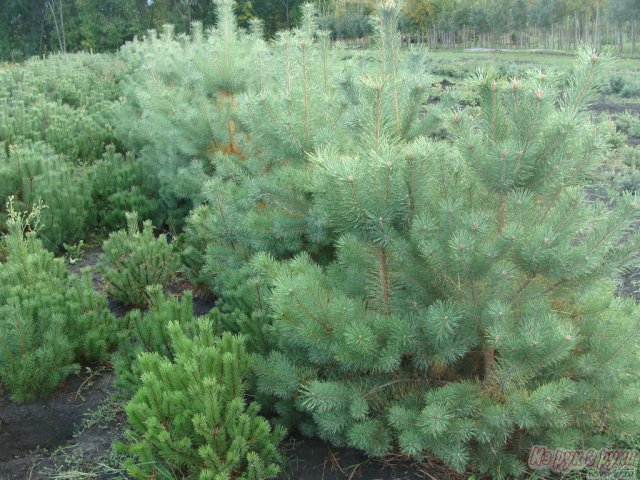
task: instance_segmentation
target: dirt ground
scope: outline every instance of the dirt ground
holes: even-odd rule
[[[618,103],[614,103],[601,99],[593,104],[590,109],[594,111],[608,113],[610,114],[615,113],[624,113],[622,112],[636,113],[640,114],[640,103],[626,102]]]
[[[9,400],[6,394],[0,395],[0,479],[47,479],[54,478],[68,468],[77,470],[78,465],[68,465],[71,452],[74,458],[81,458],[86,467],[102,462],[105,452],[109,452],[111,442],[120,435],[124,417],[121,412],[107,423],[88,421],[92,412],[99,412],[101,406],[108,402],[113,393],[113,373],[108,370],[95,372],[85,371],[71,377],[49,398],[19,405]],[[108,476],[85,477],[88,478],[113,478]]]

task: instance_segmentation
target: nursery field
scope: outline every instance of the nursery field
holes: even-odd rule
[[[318,26],[315,7],[304,5],[301,25],[266,42],[259,20],[247,31],[237,29],[231,0],[216,0],[219,24],[206,32],[195,22],[190,35],[175,35],[171,27],[126,44],[113,54],[66,54],[0,66],[0,479],[187,479],[246,480],[574,478],[584,475],[636,478],[636,465],[605,464],[567,473],[527,463],[533,445],[565,450],[622,451],[640,449],[640,58],[617,58],[585,48],[573,54],[427,50],[401,47],[398,8],[389,1],[374,16],[375,44],[366,50],[336,47]]]

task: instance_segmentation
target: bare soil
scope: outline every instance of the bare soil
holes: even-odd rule
[[[99,407],[112,393],[113,373],[107,370],[99,373],[86,371],[69,377],[51,397],[23,404],[17,404],[11,401],[6,393],[0,394],[0,480],[50,479],[65,467],[54,451],[63,447],[74,447],[82,454],[82,463],[89,465],[97,462],[109,451],[112,441],[120,435],[121,427],[124,421],[107,425],[94,425],[74,436],[81,428],[86,415]],[[113,478],[107,476],[88,478]]]
[[[622,113],[626,112],[635,113],[640,113],[640,103],[627,102],[617,103],[613,103],[602,99],[591,105],[590,109],[597,112],[610,113],[608,114],[617,113]]]
[[[283,449],[286,456],[286,464],[283,472],[277,480],[351,480],[355,479],[364,480],[418,480],[423,479],[456,480],[467,479],[468,475],[456,474],[438,462],[432,461],[421,463],[415,463],[404,457],[391,457],[376,460],[367,457],[360,451],[353,449],[332,447],[319,439],[293,436],[286,440]]]

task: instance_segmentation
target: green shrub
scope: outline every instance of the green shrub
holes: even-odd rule
[[[155,353],[142,353],[138,358],[142,375],[142,385],[126,408],[130,426],[128,433],[129,443],[117,445],[119,450],[133,457],[127,464],[129,474],[140,479],[156,478],[265,480],[278,475],[280,458],[277,447],[285,432],[279,429],[272,430],[267,420],[258,415],[259,407],[255,402],[246,407],[244,397],[246,393],[244,379],[249,361],[241,339],[226,332],[222,337],[215,337],[213,323],[201,318],[192,337],[186,335],[178,322],[171,322],[167,328],[174,360]]]
[[[108,293],[126,304],[141,307],[148,305],[149,299],[145,288],[151,285],[166,285],[180,266],[178,258],[174,253],[172,245],[167,242],[166,234],[154,238],[152,222],[148,220],[144,222],[142,232],[139,228],[137,212],[126,213],[127,230],[121,230],[110,234],[109,238],[103,242],[103,253],[100,259],[99,267],[106,285]]]
[[[609,77],[608,81],[603,84],[601,88],[601,93],[606,94],[610,94],[619,95],[625,85],[627,80],[619,74],[614,74]]]
[[[611,169],[605,173],[605,182],[610,182],[618,193],[631,192],[640,192],[640,147],[631,147],[624,145],[614,151],[611,157]]]
[[[87,362],[103,362],[114,343],[118,325],[107,309],[106,300],[95,292],[88,271],[79,277],[68,273],[64,260],[56,258],[44,248],[36,236],[40,207],[36,206],[29,215],[17,214],[11,201],[8,206],[9,216],[7,223],[8,231],[1,242],[7,258],[0,265],[0,380],[7,385],[13,398],[18,401],[24,401],[49,394],[67,375],[78,367],[76,361]]]
[[[146,292],[149,302],[149,307],[146,311],[134,310],[126,314],[123,322],[125,327],[120,333],[118,351],[113,357],[113,361],[117,375],[115,384],[128,393],[133,394],[140,387],[140,370],[137,360],[138,354],[145,352],[155,352],[172,359],[171,342],[168,331],[168,324],[172,321],[180,324],[183,329],[191,329],[195,323],[195,318],[193,314],[192,293],[188,291],[179,299],[165,296],[159,284],[147,287]]]
[[[608,81],[601,86],[600,93],[618,96],[624,98],[629,98],[640,97],[640,83],[634,77],[621,75],[618,73],[614,73],[608,77]]]
[[[640,170],[636,169],[626,169],[620,172],[617,172],[613,180],[614,187],[621,192],[628,191],[626,192],[636,193],[640,192]]]
[[[326,240],[324,221],[309,210],[308,159],[310,154],[330,144],[342,145],[341,139],[347,141],[345,136],[336,131],[336,124],[343,121],[343,106],[340,102],[341,94],[333,82],[332,59],[326,34],[317,30],[315,9],[309,4],[303,10],[302,26],[298,31],[281,33],[270,52],[263,47],[257,55],[259,79],[247,93],[239,97],[237,117],[243,132],[248,133],[252,140],[242,143],[242,155],[224,155],[219,152],[212,157],[216,167],[215,176],[200,186],[200,197],[205,203],[192,210],[181,238],[185,268],[191,281],[198,286],[204,286],[218,295],[226,291],[225,300],[234,303],[235,291],[252,274],[241,267],[255,250],[267,250],[278,256],[288,256],[304,248],[320,255]]]
[[[156,178],[149,174],[151,167],[130,153],[123,155],[116,152],[115,146],[109,145],[105,150],[101,159],[95,162],[89,169],[89,176],[92,188],[92,197],[97,213],[97,225],[105,231],[113,231],[126,227],[124,212],[135,211],[143,218],[151,219],[155,225],[161,225],[166,217],[160,212],[160,202],[157,194],[158,184]]]
[[[72,341],[73,349],[76,360],[83,364],[91,364],[100,363],[107,360],[111,351],[117,342],[117,335],[125,326],[111,314],[106,298],[95,291],[91,271],[84,268],[80,275],[70,275],[65,297],[65,317],[67,321],[65,331]]]
[[[158,194],[171,222],[180,228],[189,210],[200,201],[199,194],[204,180],[215,171],[215,155],[240,155],[244,134],[236,113],[238,95],[251,85],[259,72],[256,68],[256,52],[264,43],[257,34],[247,35],[238,28],[231,0],[215,0],[218,27],[205,31],[201,23],[194,23],[189,37],[176,36],[172,27],[168,26],[160,33],[152,32],[144,39],[126,44],[119,52],[119,57],[129,65],[131,73],[123,84],[125,93],[116,131],[118,137],[125,147],[153,166],[152,174],[159,179]]]
[[[430,61],[430,71],[434,76],[457,79],[462,79],[467,77],[473,70],[467,65],[463,64],[456,64],[450,61],[444,60]]]
[[[112,112],[119,95],[116,81],[123,67],[110,55],[74,54],[70,55],[54,55],[44,60],[34,59],[6,70],[0,70],[0,141],[11,143],[20,143],[21,139],[47,142],[55,152],[65,155],[73,161],[91,162],[101,154],[103,145],[112,140]]]
[[[42,227],[38,233],[47,247],[58,251],[64,243],[73,243],[85,238],[92,229],[95,222],[95,210],[91,195],[90,186],[86,169],[72,165],[54,151],[47,144],[40,142],[26,142],[20,145],[10,145],[7,154],[3,144],[0,150],[0,197],[5,199],[10,195],[15,196],[18,207],[26,210],[41,200],[47,207],[41,212]]]
[[[640,82],[636,81],[625,84],[620,93],[620,96],[624,98],[636,98],[640,97]]]
[[[343,155],[329,148],[315,155],[312,170],[313,209],[328,220],[328,229],[337,233],[336,261],[321,266],[305,252],[290,260],[276,260],[264,253],[254,256],[253,267],[272,288],[267,301],[272,320],[265,333],[278,342],[276,350],[256,360],[259,393],[271,395],[282,420],[334,443],[358,448],[375,457],[398,450],[420,461],[428,454],[436,455],[461,473],[469,467],[498,479],[523,475],[532,444],[569,449],[611,446],[640,433],[640,365],[637,354],[639,307],[634,301],[615,297],[615,277],[640,261],[639,199],[624,194],[610,207],[586,200],[585,186],[600,166],[607,148],[601,126],[590,124],[586,106],[596,95],[605,68],[598,54],[583,49],[579,65],[559,100],[556,80],[534,72],[522,79],[503,79],[490,70],[474,77],[480,107],[452,114],[450,127],[452,143],[420,138],[408,143],[390,135],[373,144],[363,144]],[[386,7],[381,16],[393,19],[393,11]]]
[[[383,37],[384,48],[393,52],[388,54],[380,48],[372,53],[376,58],[372,60],[380,76],[344,74],[338,83],[330,66],[333,55],[328,49],[324,32],[318,31],[316,11],[311,4],[304,7],[301,29],[279,35],[272,51],[263,84],[254,92],[250,90],[239,102],[239,116],[252,139],[246,146],[247,159],[216,157],[216,176],[201,186],[201,196],[206,202],[191,212],[182,238],[184,259],[191,279],[205,284],[221,298],[221,308],[225,311],[239,310],[251,317],[251,306],[261,304],[260,289],[255,289],[254,274],[246,266],[251,254],[263,250],[278,258],[288,258],[304,250],[320,263],[326,263],[333,259],[335,234],[327,226],[331,219],[313,206],[312,158],[324,150],[349,153],[358,144],[373,148],[385,139],[404,141],[432,132],[436,117],[431,109],[423,108],[428,96],[425,58],[417,51],[401,57],[399,36],[390,34]]]
[[[620,149],[619,153],[619,157],[622,163],[626,166],[633,169],[640,170],[640,146],[630,147],[626,145]]]
[[[615,116],[615,123],[619,130],[620,130],[630,137],[640,138],[640,115],[629,112],[625,112]]]

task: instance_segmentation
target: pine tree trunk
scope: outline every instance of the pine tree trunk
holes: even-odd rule
[[[589,44],[590,40],[589,15],[585,14],[585,21],[583,30],[584,34],[584,42]]]
[[[574,25],[574,30],[575,36],[574,43],[575,41],[574,48],[576,48],[576,50],[580,42],[579,31],[579,21],[577,12],[575,12],[574,17],[575,20]]]
[[[66,39],[64,26],[63,11],[62,0],[59,0],[60,16],[60,23],[61,27],[62,35],[63,53],[66,53]]]
[[[549,31],[545,29],[544,34],[544,41],[545,49],[549,49]]]
[[[623,48],[623,33],[621,28],[619,26],[617,29],[617,47],[619,52],[622,52]]]
[[[284,6],[285,16],[286,26],[288,30],[290,27],[290,15],[289,8],[290,8],[288,0],[282,0],[283,6]]]
[[[64,49],[61,36],[55,11],[55,7],[54,0],[48,0],[46,4],[49,8],[51,11],[53,17],[54,25],[54,26],[58,40],[59,46],[61,52],[64,53]]]
[[[600,12],[600,4],[599,0],[597,0],[596,3],[596,7],[595,28],[594,36],[595,42],[595,46],[598,51],[601,47],[600,28],[599,22]]]
[[[632,18],[631,23],[631,54],[634,55],[636,50],[636,40],[637,42],[636,34],[637,36],[636,27],[636,20]]]
[[[44,43],[44,24],[45,20],[46,6],[43,5],[41,10],[40,27],[40,36],[39,51],[39,55],[42,56],[44,52],[43,53]],[[25,55],[26,57],[26,53],[25,51]]]
[[[495,351],[491,348],[486,348],[484,352],[484,380],[486,385],[488,383],[492,375],[493,369],[495,362]]]

